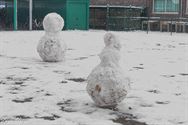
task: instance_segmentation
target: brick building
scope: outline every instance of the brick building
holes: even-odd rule
[[[145,7],[147,11],[147,16],[151,16],[157,17],[155,16],[164,17],[188,17],[188,0],[91,0],[91,5],[108,5],[106,4],[113,5],[130,6]]]
[[[115,16],[111,17],[117,22],[116,24],[114,20],[113,22],[114,23],[109,25],[114,25],[114,27],[117,27],[117,24],[120,24],[120,28],[118,28],[122,30],[126,29],[131,30],[129,29],[139,29],[139,27],[135,28],[135,24],[140,25],[140,29],[145,29],[143,28],[144,22],[147,26],[145,27],[149,27],[149,31],[151,29],[155,30],[159,30],[163,31],[163,27],[166,27],[165,31],[173,31],[188,32],[188,0],[90,0],[90,3],[92,7],[97,7],[98,5],[98,11],[100,6],[103,6],[103,11],[103,15],[101,16],[97,12],[96,10],[95,14],[96,13],[94,18],[93,17],[94,14],[91,12],[93,8],[90,9],[90,13],[92,20],[91,18],[90,24],[94,24],[93,20],[97,18],[99,20],[103,18],[103,27],[107,26],[109,21],[108,20],[105,15],[106,15],[104,7],[108,5],[112,7],[112,9],[116,7],[116,8],[117,13],[112,15],[118,15],[117,16],[117,19]],[[132,19],[132,17],[135,17],[134,12],[139,10],[134,8],[139,8],[139,7],[143,9],[141,13],[136,14],[137,16],[137,22],[136,19]],[[122,12],[124,13],[120,16],[117,14],[121,13]],[[131,26],[127,24],[134,23],[136,23],[131,25],[133,26]],[[130,13],[129,16],[127,16],[127,13]],[[141,16],[141,20],[138,20],[139,17],[140,18]],[[102,21],[98,23],[101,24]],[[148,19],[149,16],[149,21]]]
[[[148,0],[89,0],[91,1],[91,5],[104,5],[108,4],[113,5],[118,5],[131,6],[129,5],[134,6],[141,6],[145,7],[146,5],[146,1]]]

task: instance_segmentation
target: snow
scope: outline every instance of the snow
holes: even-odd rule
[[[112,32],[118,36],[122,46],[121,54],[122,58],[120,62],[122,68],[131,79],[131,87],[132,89],[123,102],[117,106],[117,109],[105,109],[97,107],[86,92],[86,78],[95,66],[101,62],[98,56],[104,46],[103,37],[106,31],[62,31],[61,34],[67,43],[68,49],[65,62],[51,63],[43,62],[38,55],[36,48],[38,41],[44,33],[43,31],[34,31],[0,32],[0,124],[5,125],[45,125],[119,125],[114,120],[120,117],[127,117],[134,120],[147,123],[149,125],[188,125],[188,47],[188,35],[175,33],[171,37],[170,33],[151,32],[147,34],[144,32]]]
[[[43,22],[43,26],[45,31],[48,32],[54,33],[59,32],[63,29],[64,25],[64,20],[59,14],[55,13],[51,13],[47,14],[44,18]]]

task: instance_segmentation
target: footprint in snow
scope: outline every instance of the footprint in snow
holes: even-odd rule
[[[157,101],[154,103],[159,104],[169,104],[171,102],[169,101]]]
[[[61,111],[66,112],[77,112],[75,111],[70,107],[74,107],[72,106],[76,104],[73,102],[71,101],[73,100],[68,99],[70,100],[67,100],[60,102],[57,103],[57,106],[59,106]]]
[[[14,116],[14,118],[22,120],[31,119],[31,117],[23,115],[16,115],[18,116]]]
[[[70,78],[66,80],[77,82],[85,82],[87,80],[83,78]]]
[[[13,99],[12,101],[16,103],[21,103],[32,102],[33,98],[34,97],[28,97],[30,98],[20,99]]]
[[[123,125],[148,125],[146,123],[137,121],[135,120],[130,120],[126,117],[120,117],[116,119],[111,120],[115,123],[119,123]]]
[[[161,92],[158,90],[148,90],[147,92],[158,94]]]
[[[35,116],[36,119],[39,119],[50,120],[50,121],[55,120],[59,118],[60,118],[60,116],[53,114],[50,116],[44,116],[38,117],[40,116]]]

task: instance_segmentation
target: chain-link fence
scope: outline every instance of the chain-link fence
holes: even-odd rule
[[[141,28],[142,19],[136,17],[142,17],[144,13],[144,8],[140,7],[122,6],[110,6],[106,5],[108,6],[90,6],[90,28],[94,29],[98,29],[115,30],[140,30]]]
[[[121,6],[112,6],[106,5],[108,6],[90,6],[90,28],[93,29],[102,29],[118,31],[122,31],[139,30],[144,30],[148,32],[151,31],[159,31],[164,32],[162,31],[175,32],[188,32],[188,18],[174,18],[154,17],[147,17],[146,14],[146,9],[145,9],[141,7]]]

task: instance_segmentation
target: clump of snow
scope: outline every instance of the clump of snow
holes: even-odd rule
[[[40,41],[37,47],[37,50],[40,56],[43,60],[43,61],[52,62],[56,62],[65,60],[66,45],[63,41],[60,35],[60,31],[63,29],[64,25],[64,21],[62,17],[59,14],[55,13],[51,13],[47,15],[46,15],[43,21],[43,26],[46,33],[45,34],[40,40]],[[61,44],[62,43],[64,44]]]
[[[106,33],[104,37],[104,42],[106,46],[105,47],[99,56],[101,60],[101,62],[98,66],[93,69],[91,73],[88,77],[87,82],[88,82],[87,89],[88,94],[90,95],[96,104],[97,105],[101,107],[113,107],[115,106],[125,98],[129,89],[129,84],[130,82],[121,69],[119,65],[120,55],[120,51],[121,45],[114,34],[110,33]]]
[[[46,32],[49,32],[54,33],[59,32],[63,29],[64,25],[64,21],[62,17],[58,14],[56,13],[51,13],[47,14],[44,18],[43,23],[43,27]]]

